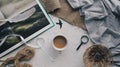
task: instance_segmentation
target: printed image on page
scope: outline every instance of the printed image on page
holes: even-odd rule
[[[2,9],[1,12],[2,15],[3,14],[4,19],[0,19],[0,24],[1,22],[0,29],[0,57],[5,54],[9,52],[22,45],[21,41],[27,42],[28,41],[32,39],[36,36],[40,34],[45,31],[54,26],[53,22],[51,20],[45,11],[45,9],[44,11],[41,4],[41,6],[37,4],[37,2],[33,0],[34,1],[30,0],[28,1],[30,1],[28,5],[26,2],[26,0],[22,0],[18,1],[17,0],[13,0],[11,3],[4,5],[3,3],[2,6],[4,6],[0,8]],[[21,8],[17,9],[17,8],[15,9],[14,7],[13,13],[8,13],[10,12],[7,13],[8,9],[5,10],[4,9],[4,13],[2,13],[3,9],[3,7],[8,7],[10,7],[6,5],[13,5],[12,3],[13,3],[16,2],[20,4],[16,4]],[[11,12],[12,12],[12,10],[11,8],[10,10],[9,8],[9,12],[11,10]],[[3,2],[5,1],[7,3],[6,1],[7,0],[3,0]],[[6,14],[5,12],[6,10]]]

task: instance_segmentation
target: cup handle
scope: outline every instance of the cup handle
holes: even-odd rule
[[[29,46],[35,48],[41,48],[45,41],[44,38],[37,38],[37,40],[36,38],[34,42],[36,43],[32,44],[26,44]]]

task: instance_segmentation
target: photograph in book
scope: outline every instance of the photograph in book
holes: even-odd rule
[[[12,2],[10,3],[6,1],[10,1],[8,0],[1,0],[0,3],[2,2],[6,4],[4,5],[3,3],[2,6],[0,8],[0,57],[1,57],[17,48],[24,44],[26,42],[34,38],[38,35],[46,31],[52,27],[54,26],[54,24],[49,16],[41,4],[41,2],[38,3],[37,1],[33,0],[28,0],[30,1],[29,4],[25,4],[27,0],[19,0],[21,1],[17,0],[9,0]],[[13,5],[15,3],[12,1],[14,1],[20,5],[17,5],[21,8],[17,9],[16,10],[17,6],[16,7],[16,8],[9,9],[9,11],[8,10],[7,8],[10,6],[11,8],[11,6],[15,6],[17,4]],[[9,12],[10,11],[14,11],[13,13]],[[19,6],[21,5],[22,7]],[[6,7],[6,11],[5,9]],[[8,13],[6,12],[8,11]]]

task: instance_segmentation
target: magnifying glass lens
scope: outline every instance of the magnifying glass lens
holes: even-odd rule
[[[84,44],[88,42],[88,37],[83,37],[81,40]]]

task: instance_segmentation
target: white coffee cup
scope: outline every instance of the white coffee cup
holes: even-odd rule
[[[64,36],[60,35],[56,36],[53,38],[53,44],[52,45],[54,49],[58,51],[62,51],[66,49],[67,45],[67,40]]]

